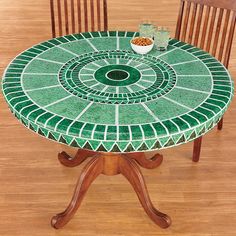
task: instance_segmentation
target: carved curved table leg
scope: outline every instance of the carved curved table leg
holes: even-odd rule
[[[62,227],[69,222],[69,221],[73,216],[82,202],[84,196],[92,182],[95,180],[98,175],[102,173],[103,169],[103,159],[98,156],[99,157],[95,157],[90,161],[89,161],[82,171],[82,172],[78,181],[71,201],[67,208],[64,212],[60,213],[53,217],[51,221],[51,225],[55,228],[58,229]]]
[[[94,152],[81,149],[79,149],[74,157],[72,157],[65,152],[64,151],[58,154],[58,158],[61,164],[68,167],[74,167],[79,165],[89,157],[94,156],[95,154]]]
[[[125,156],[123,156],[120,160],[119,165],[120,173],[124,175],[131,184],[133,187],[138,196],[139,200],[147,214],[156,224],[163,228],[166,228],[170,226],[171,222],[171,220],[169,216],[165,214],[158,211],[153,205],[148,194],[147,188],[144,179],[140,170],[138,166],[135,162],[135,161]]]
[[[129,153],[131,154],[126,154],[126,156],[133,159],[141,166],[148,169],[153,169],[161,165],[162,161],[163,161],[163,157],[162,155],[157,153],[153,157],[149,158],[146,157],[144,153]]]

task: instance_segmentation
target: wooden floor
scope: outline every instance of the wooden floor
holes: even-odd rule
[[[55,230],[50,227],[50,219],[52,215],[61,211],[66,207],[72,194],[75,183],[83,165],[77,168],[71,169],[61,166],[57,160],[57,152],[65,148],[72,154],[76,151],[40,137],[23,127],[10,113],[1,94],[0,97],[0,236],[54,236],[91,235],[110,236],[152,236],[156,235],[193,236],[236,236],[236,230],[236,101],[233,102],[225,117],[224,129],[221,133],[215,129],[205,136],[201,160],[198,164],[190,162],[192,143],[161,152],[166,156],[162,166],[155,170],[143,170],[150,194],[154,204],[172,217],[173,225],[168,229],[160,229],[147,217],[142,209],[132,188],[122,176],[108,177],[103,175],[97,179],[90,189],[79,211],[70,223],[62,230]],[[30,0],[0,0],[0,75],[10,60],[23,50],[39,42],[50,38],[49,14],[48,7],[49,0],[34,1]],[[179,4],[178,0],[147,0],[143,1],[131,0],[122,1],[114,0],[108,0],[109,6],[109,29],[136,30],[138,24],[142,19],[149,18],[160,25],[168,26],[174,32]],[[231,74],[236,77],[236,48],[234,45],[230,69]]]

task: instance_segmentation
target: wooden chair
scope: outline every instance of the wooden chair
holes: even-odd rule
[[[204,50],[208,52],[215,57],[224,64],[226,68],[228,68],[236,21],[236,0],[180,0],[180,7],[175,36],[175,38],[180,40],[191,44]],[[202,136],[194,141],[193,156],[193,161],[198,162],[200,156]],[[218,129],[221,130],[223,125],[223,117],[218,124]]]
[[[51,21],[52,33],[52,38],[59,36],[66,35],[72,33],[77,33],[91,31],[107,31],[108,26],[107,7],[107,0],[50,0]]]

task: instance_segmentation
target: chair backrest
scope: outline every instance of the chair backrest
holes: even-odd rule
[[[50,0],[51,21],[52,31],[52,37],[60,36],[72,33],[77,33],[91,31],[106,31],[108,27],[107,6],[107,0]]]
[[[236,19],[236,0],[181,0],[179,13],[176,30],[175,38],[201,48],[211,54],[219,60],[227,67],[228,67],[230,55],[233,39],[235,27]]]

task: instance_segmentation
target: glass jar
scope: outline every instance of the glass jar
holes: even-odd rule
[[[158,50],[162,51],[167,50],[168,44],[169,44],[170,32],[168,28],[166,27],[158,27],[154,33],[154,40],[157,50]]]

